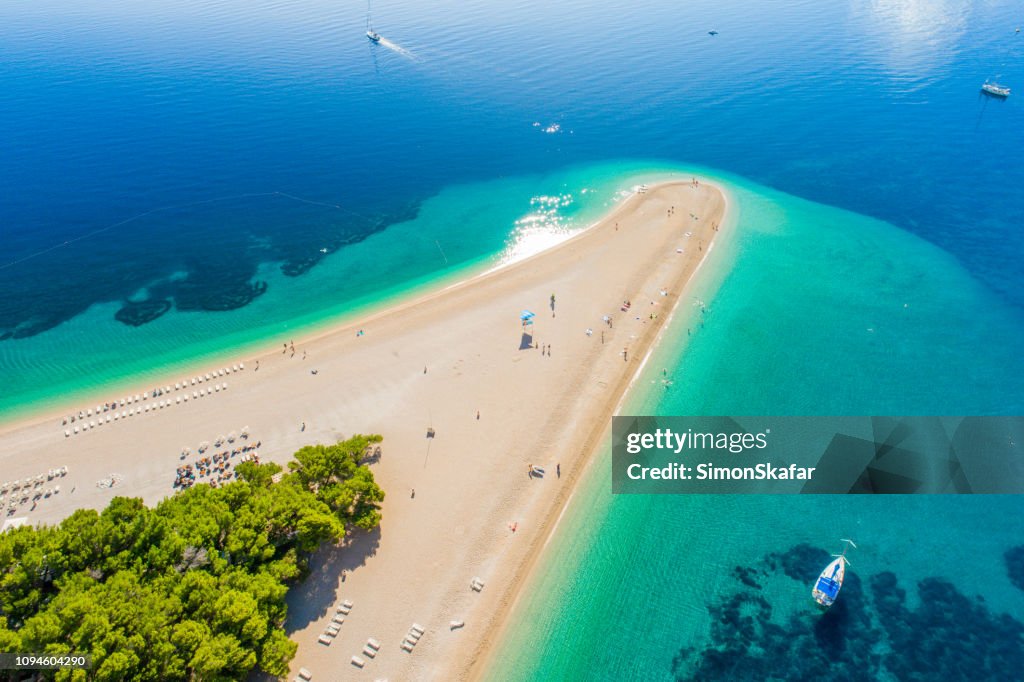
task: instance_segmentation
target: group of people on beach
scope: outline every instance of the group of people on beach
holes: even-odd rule
[[[258,450],[261,445],[261,440],[254,444],[250,443],[230,450],[225,450],[199,459],[195,464],[186,464],[178,467],[173,487],[185,489],[190,487],[197,482],[197,477],[203,477],[210,476],[209,484],[213,487],[217,487],[221,481],[230,480],[237,477],[237,471],[232,470],[232,464],[231,459],[240,455],[242,456],[241,462],[253,461],[259,465],[259,457]]]

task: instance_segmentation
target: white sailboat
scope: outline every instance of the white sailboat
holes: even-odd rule
[[[981,87],[982,91],[989,95],[1001,98],[1007,98],[1010,94],[1010,88],[999,84],[986,81]]]
[[[841,555],[832,555],[836,558],[826,566],[819,576],[812,591],[812,597],[820,606],[827,609],[835,602],[843,583],[845,576],[845,569],[849,562],[845,555],[847,550],[851,546],[856,548],[855,542],[848,539],[841,539],[846,544]]]

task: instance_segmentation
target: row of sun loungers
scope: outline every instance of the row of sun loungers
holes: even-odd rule
[[[65,429],[64,433],[66,438],[76,434],[83,433],[96,427],[133,416],[185,403],[191,400],[188,393],[176,397],[173,401],[169,398],[152,403],[148,403],[139,407],[121,411],[115,411],[109,414],[98,416],[96,420],[83,421],[80,427],[77,423],[72,429]],[[191,399],[195,400],[211,395],[216,392],[226,391],[228,387],[228,382],[216,383],[213,387],[191,392]]]
[[[176,391],[184,391],[184,400],[188,401],[188,389],[193,388],[192,397],[197,398],[226,388],[226,383],[219,382],[211,389],[194,390],[198,386],[246,369],[243,362],[231,366],[220,368],[204,374],[184,379],[174,384],[155,388],[142,394],[124,396],[115,402],[87,408],[74,415],[65,416],[62,421],[62,426],[76,425],[73,432],[77,434],[80,430],[76,424],[95,416],[97,420],[91,420],[80,429],[92,428],[99,423],[109,423],[112,417],[116,419],[147,411],[150,400],[162,397]],[[138,409],[125,413],[120,409],[137,403],[148,403],[146,410]],[[172,404],[169,398],[161,400],[159,407]],[[180,396],[173,404],[183,402]],[[70,436],[72,432],[66,429],[65,436]]]
[[[407,633],[400,646],[405,651],[411,653],[422,636],[425,632],[424,628],[416,623],[413,623]]]
[[[16,479],[13,481],[7,481],[0,484],[0,494],[21,489],[27,489],[41,486],[47,481],[56,478],[66,476],[68,469],[67,465],[55,469],[51,469],[45,474],[41,474],[23,479]]]
[[[324,633],[318,637],[319,643],[329,646],[333,642],[333,638],[339,634],[341,625],[345,622],[345,617],[350,613],[353,606],[352,602],[348,600],[343,600],[336,608],[336,612],[327,626]]]
[[[38,489],[31,493],[27,488],[20,492],[11,492],[9,501],[4,494],[0,494],[0,506],[6,501],[9,514],[23,504],[27,504],[29,501],[36,502],[41,499],[48,498],[59,493],[62,488],[58,485],[52,488]]]
[[[362,651],[362,655],[374,660],[379,651],[381,644],[379,641],[371,637],[368,640]],[[354,655],[351,659],[351,663],[358,668],[362,668],[366,665],[367,661],[359,655]]]

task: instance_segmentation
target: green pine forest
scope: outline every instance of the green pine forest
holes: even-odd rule
[[[217,489],[203,484],[178,492],[151,509],[135,498],[117,497],[103,511],[79,510],[55,527],[23,527],[0,534],[0,652],[91,655],[91,669],[48,673],[58,680],[240,680],[256,668],[276,676],[285,675],[297,647],[284,633],[286,591],[306,575],[309,555],[325,542],[339,542],[350,528],[373,529],[380,523],[380,504],[385,495],[362,460],[381,439],[380,435],[358,435],[332,446],[307,446],[296,452],[285,473],[278,464],[238,464],[238,479]]]

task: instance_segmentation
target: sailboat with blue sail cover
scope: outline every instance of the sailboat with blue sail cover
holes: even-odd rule
[[[855,542],[848,539],[841,539],[846,544],[841,555],[832,555],[836,558],[826,566],[819,576],[812,591],[812,597],[820,606],[826,609],[832,606],[838,596],[845,577],[846,567],[849,563],[846,553],[850,546],[856,548]]]

